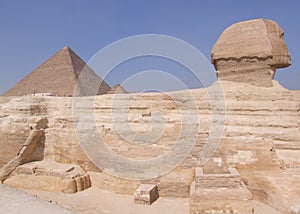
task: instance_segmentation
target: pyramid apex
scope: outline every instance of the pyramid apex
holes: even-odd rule
[[[64,50],[70,50],[71,48],[67,46],[65,46],[61,49]]]

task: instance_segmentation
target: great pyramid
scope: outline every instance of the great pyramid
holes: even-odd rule
[[[87,74],[82,76],[88,77],[89,82],[84,81],[84,85],[80,84],[80,91],[75,93],[75,97],[76,96],[98,95],[107,93],[110,89],[109,85],[98,76],[72,49],[68,47],[64,47],[38,67],[23,79],[5,93],[2,95],[7,96],[19,96],[31,94],[42,93],[50,93],[54,96],[74,96],[74,91],[76,87],[77,81],[83,71]],[[89,89],[92,87],[97,87],[98,92],[94,94],[89,93]]]

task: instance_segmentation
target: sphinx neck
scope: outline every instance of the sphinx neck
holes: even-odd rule
[[[223,59],[221,60],[217,60],[214,64],[217,71],[217,76],[219,80],[236,82],[239,83],[245,83],[256,86],[265,87],[273,87],[273,80],[275,75],[276,69],[275,67],[269,65],[268,60],[250,59],[243,59],[239,60],[231,59],[227,60]]]

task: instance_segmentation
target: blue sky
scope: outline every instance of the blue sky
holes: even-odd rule
[[[278,1],[274,0],[256,0],[252,1],[224,0],[207,1],[193,0],[182,1],[176,0],[155,0],[147,1],[138,0],[116,1],[92,0],[88,1],[70,0],[53,0],[49,1],[33,0],[22,1],[12,0],[0,0],[0,24],[1,28],[0,39],[0,72],[1,76],[0,83],[0,95],[28,74],[39,65],[64,46],[70,46],[83,60],[88,61],[100,50],[111,43],[126,37],[142,34],[162,34],[176,37],[189,43],[198,49],[210,60],[211,49],[221,32],[227,27],[235,22],[257,18],[263,18],[272,19],[279,23],[285,32],[285,41],[287,42],[292,59],[292,66],[285,69],[278,69],[275,78],[281,82],[284,86],[290,89],[300,89],[300,44],[299,40],[300,28],[299,22],[300,18],[299,12],[300,4],[297,0]],[[111,86],[122,82],[136,71],[156,69],[164,70],[182,79],[188,87],[193,88],[198,87],[198,82],[183,68],[171,62],[160,59],[146,58],[133,63],[135,60],[120,65],[106,80]]]

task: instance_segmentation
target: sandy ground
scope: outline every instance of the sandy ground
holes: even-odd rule
[[[148,205],[135,204],[133,201],[133,196],[126,195],[122,195],[110,192],[93,187],[81,192],[74,194],[67,194],[35,190],[26,190],[26,192],[19,190],[17,190],[0,184],[0,213],[19,214],[41,214],[39,213],[48,214],[53,213],[57,214],[80,213],[87,214],[91,213],[102,214],[138,214],[142,213],[144,214],[163,213],[182,214],[189,213],[189,200],[181,198],[160,198],[150,206]],[[255,214],[280,214],[282,213],[264,204],[254,200],[254,203]]]
[[[72,213],[71,211],[64,208],[54,203],[51,203],[40,199],[31,195],[29,195],[22,191],[13,189],[9,187],[0,184],[0,213],[7,214],[41,214],[39,213],[48,214],[54,213],[63,214],[68,214]]]
[[[50,200],[54,201],[63,206],[78,212],[86,214],[91,213],[116,214],[120,213],[125,214],[136,214],[141,213],[145,214],[162,213],[169,213],[176,214],[189,213],[189,199],[173,198],[160,198],[150,206],[149,205],[135,204],[133,200],[133,196],[116,194],[111,192],[92,187],[84,191],[73,194],[68,194],[56,193],[52,192],[27,190],[28,193],[34,194],[41,198],[46,200]]]
[[[53,201],[62,206],[72,210],[78,213],[82,213],[86,214],[91,213],[116,214],[122,213],[123,214],[139,214],[141,213],[146,214],[161,213],[184,214],[189,214],[189,200],[181,198],[160,198],[150,206],[148,205],[135,204],[133,200],[133,196],[127,195],[122,195],[110,192],[93,187],[81,192],[74,194],[66,194],[42,191],[31,190],[27,190],[28,193],[36,195],[41,198],[48,201]],[[280,214],[282,213],[264,204],[257,201],[254,201],[255,214]]]

